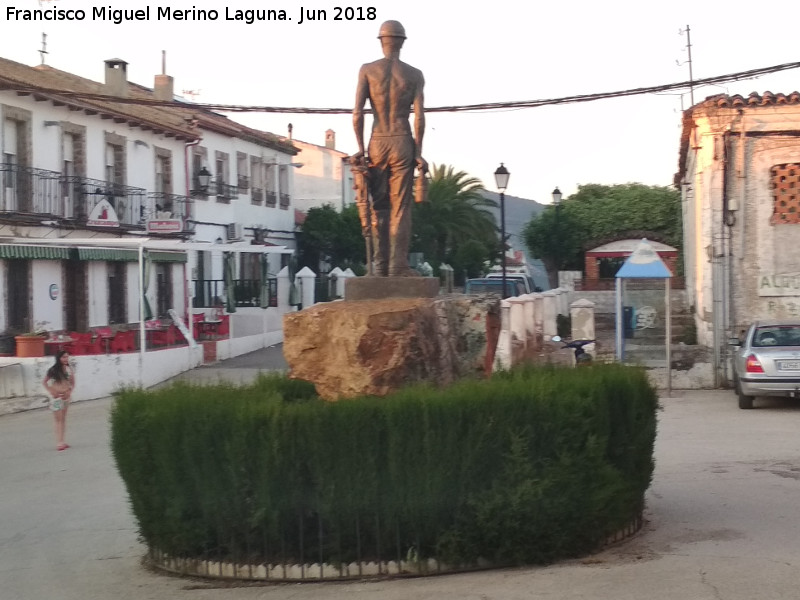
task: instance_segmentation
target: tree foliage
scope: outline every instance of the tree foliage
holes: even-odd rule
[[[359,216],[355,204],[348,206],[339,212],[330,203],[320,207],[313,207],[308,211],[299,236],[300,266],[307,266],[316,272],[320,267],[320,262],[324,261],[341,268],[356,268],[365,263],[365,244],[362,236]]]
[[[415,204],[412,222],[412,250],[424,253],[426,260],[437,269],[443,263],[449,263],[459,275],[465,271],[471,276],[478,275],[484,261],[492,259],[500,250],[495,219],[489,208],[497,206],[496,202],[483,196],[484,188],[480,180],[446,165],[434,165],[429,186],[427,203]]]
[[[523,236],[532,255],[543,260],[553,283],[553,274],[562,269],[583,270],[583,253],[592,243],[632,231],[649,231],[660,235],[667,244],[682,249],[682,233],[680,192],[670,187],[631,183],[610,186],[595,184],[579,186],[578,192],[563,201],[560,207],[551,205],[526,225]]]

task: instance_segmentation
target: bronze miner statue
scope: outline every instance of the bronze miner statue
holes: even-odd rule
[[[367,262],[370,275],[385,276],[419,276],[408,265],[411,224],[411,204],[414,193],[414,168],[419,169],[415,201],[425,200],[427,164],[421,154],[425,122],[423,96],[424,79],[421,71],[401,61],[398,56],[406,37],[404,28],[398,21],[390,20],[380,25],[379,36],[385,58],[361,66],[359,73],[355,107],[353,117],[358,152],[351,157],[359,212],[367,244]],[[367,152],[364,145],[364,106],[369,98],[373,116],[373,126]],[[414,129],[413,136],[409,120],[412,105],[414,110]]]

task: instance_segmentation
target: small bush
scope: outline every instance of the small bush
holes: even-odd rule
[[[578,369],[522,367],[484,381],[463,381],[443,389],[416,385],[388,397],[322,402],[309,384],[272,376],[247,387],[178,385],[153,392],[128,390],[120,393],[112,412],[112,449],[145,543],[174,556],[268,563],[342,562],[436,556],[453,564],[467,564],[481,557],[503,564],[539,563],[585,553],[640,513],[653,468],[656,396],[641,370],[617,365],[599,365]]]

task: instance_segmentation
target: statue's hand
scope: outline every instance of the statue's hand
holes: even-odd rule
[[[428,163],[422,157],[418,157],[416,160],[416,165],[418,169],[419,169],[421,173],[426,173],[428,170]]]
[[[349,157],[349,161],[351,165],[358,166],[363,166],[365,163],[365,155],[364,151],[358,151]]]

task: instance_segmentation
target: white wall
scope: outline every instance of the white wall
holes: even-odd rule
[[[294,177],[294,196],[293,200],[296,208],[305,212],[313,207],[319,207],[325,204],[331,204],[338,210],[355,201],[352,178],[349,166],[342,163],[347,154],[337,150],[314,144],[297,140],[291,140],[302,151],[294,160],[304,165],[296,171]]]
[[[291,202],[288,209],[281,209],[279,199],[274,207],[252,204],[249,188],[247,192],[239,192],[238,198],[232,199],[229,203],[217,201],[215,195],[210,195],[206,198],[198,197],[194,198],[195,220],[205,223],[196,225],[194,241],[214,242],[219,236],[226,242],[225,226],[229,223],[236,222],[243,224],[245,240],[253,239],[253,231],[247,229],[257,227],[276,232],[281,231],[294,232],[294,206]],[[205,166],[213,175],[211,190],[213,192],[216,176],[216,151],[227,153],[229,162],[228,181],[229,185],[237,185],[237,152],[242,152],[248,155],[248,174],[252,183],[249,158],[253,156],[261,158],[263,163],[277,162],[284,163],[296,162],[297,157],[243,140],[233,138],[210,131],[204,131],[202,140],[199,146],[207,150],[207,162]],[[293,233],[283,233],[279,239],[269,240],[293,247]],[[289,192],[291,196],[295,168],[288,168]],[[280,186],[277,166],[274,166],[276,187]],[[278,194],[286,190],[276,189]]]
[[[187,310],[186,301],[186,276],[190,274],[188,264],[184,267],[184,263],[172,263],[172,272],[171,276],[173,292],[172,290],[173,307],[181,318],[185,318]]]
[[[89,323],[89,327],[93,327],[104,326],[108,324],[108,285],[107,264],[102,261],[88,261],[88,275]]]
[[[126,319],[128,323],[138,322],[140,320],[139,313],[139,304],[140,300],[139,287],[139,271],[138,262],[128,262],[126,266],[126,305],[127,315]]]
[[[62,276],[61,261],[31,260],[32,282],[32,328],[51,330],[59,330],[64,328],[63,313],[64,315]],[[58,286],[58,294],[55,300],[50,299],[50,287],[53,283]]]

